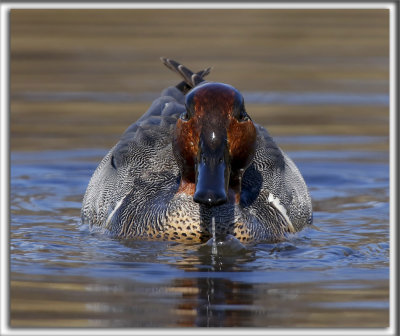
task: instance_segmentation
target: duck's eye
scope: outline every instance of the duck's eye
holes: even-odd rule
[[[239,121],[246,121],[251,120],[249,116],[244,109],[241,109],[239,116]]]
[[[189,116],[187,111],[184,112],[180,115],[180,119],[184,121],[188,121],[189,120]]]

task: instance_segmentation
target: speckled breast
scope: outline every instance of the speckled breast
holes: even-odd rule
[[[157,209],[158,213],[158,220],[155,218],[143,226],[143,230],[137,230],[131,231],[128,227],[120,233],[121,237],[150,240],[160,240],[175,241],[188,244],[195,243],[203,243],[212,238],[214,231],[216,238],[222,239],[230,234],[240,241],[247,243],[260,240],[277,241],[283,240],[287,231],[286,227],[279,225],[275,225],[272,232],[271,227],[264,224],[252,215],[252,209],[244,207],[240,204],[228,203],[218,206],[208,207],[194,202],[191,196],[183,193],[177,193],[169,202],[163,214],[163,218],[160,218],[160,209]]]

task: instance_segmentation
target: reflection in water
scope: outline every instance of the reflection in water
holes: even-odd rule
[[[251,314],[246,314],[246,308],[254,309],[251,295],[243,296],[242,287],[225,277],[219,277],[210,273],[210,277],[205,274],[197,278],[179,279],[174,280],[171,287],[166,290],[181,294],[180,302],[172,309],[177,316],[177,326],[191,326],[208,327],[231,326],[240,326],[251,325]],[[227,271],[231,271],[231,267],[223,267],[223,261],[217,260],[217,267],[219,272]],[[249,294],[251,291],[251,285],[246,285]],[[210,264],[200,264],[199,268]],[[207,272],[214,272],[218,270],[209,270]],[[215,256],[210,257],[215,259]]]
[[[245,295],[246,292],[251,293],[253,292],[251,284],[240,284],[232,281],[226,277],[221,278],[212,276],[211,277],[197,278],[195,286],[200,290],[197,297],[196,316],[193,325],[201,327],[251,326],[251,311],[258,309],[254,305],[252,295]],[[234,271],[234,264],[236,267],[240,264],[236,258],[231,256],[228,260],[223,256],[212,254],[204,254],[198,260],[204,265],[211,265],[209,272],[225,272],[229,273]]]
[[[178,263],[178,268],[195,274],[190,274],[191,279],[176,279],[169,290],[178,291],[182,294],[183,302],[178,304],[176,312],[180,318],[178,322],[179,327],[180,326],[216,327],[231,326],[251,326],[251,314],[258,308],[253,305],[252,284],[239,284],[238,282],[230,280],[227,275],[240,269],[240,266],[255,259],[254,251],[250,250],[242,250],[238,253],[230,251],[226,252],[220,251],[213,253],[214,246],[210,246],[206,245],[193,247],[196,252],[192,251],[192,256],[187,259],[185,258]],[[173,246],[174,253],[179,251],[181,247]]]

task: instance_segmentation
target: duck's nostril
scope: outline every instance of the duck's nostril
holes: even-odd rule
[[[206,191],[199,191],[195,192],[193,199],[195,202],[206,205],[210,206],[214,206],[223,204],[227,202],[227,197],[225,193],[216,193],[210,190]]]

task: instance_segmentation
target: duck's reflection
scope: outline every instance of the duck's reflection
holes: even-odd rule
[[[176,312],[178,326],[218,327],[235,326],[251,326],[251,316],[257,308],[253,306],[253,289],[251,284],[230,280],[230,273],[235,272],[240,272],[240,265],[255,259],[254,253],[248,249],[243,249],[234,253],[230,250],[226,248],[221,250],[222,254],[214,254],[212,250],[211,246],[204,245],[199,247],[195,259],[193,255],[183,260],[179,264],[179,268],[187,271],[188,278],[174,280],[173,285],[174,290],[179,289],[182,293],[182,300],[177,306]],[[171,249],[179,248],[177,245]]]
[[[132,252],[141,251],[140,258],[136,260],[136,253],[126,255],[124,264],[128,267],[135,267],[138,261],[142,263],[149,263],[153,269],[152,273],[156,278],[158,269],[161,277],[163,267],[170,267],[167,273],[171,272],[173,279],[165,283],[156,282],[152,285],[158,288],[160,294],[158,298],[148,297],[149,302],[144,303],[145,297],[138,298],[131,304],[135,305],[139,302],[143,302],[145,306],[163,306],[162,311],[165,316],[153,316],[154,325],[168,327],[208,327],[251,326],[254,314],[260,313],[261,309],[254,304],[255,299],[253,285],[248,282],[246,278],[250,271],[245,266],[256,259],[254,248],[244,246],[231,236],[227,236],[224,241],[218,240],[215,244],[211,242],[201,245],[186,245],[168,242],[155,242],[121,241],[124,245],[129,247]],[[131,289],[136,292],[140,283]],[[131,327],[134,321],[123,325]],[[137,308],[131,306],[132,312]],[[131,291],[128,287],[123,291]],[[158,260],[160,264],[154,264]],[[158,299],[158,303],[153,301]]]

